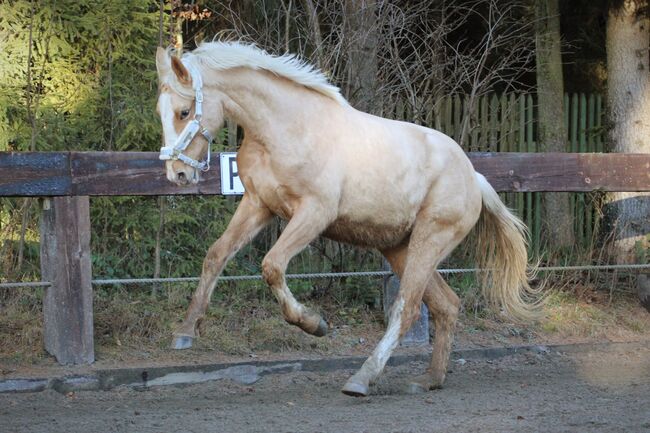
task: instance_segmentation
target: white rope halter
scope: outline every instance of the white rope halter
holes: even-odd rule
[[[192,79],[193,87],[195,91],[195,111],[194,118],[185,127],[178,137],[173,147],[167,146],[161,146],[159,160],[178,160],[194,168],[205,172],[209,170],[210,161],[211,145],[213,137],[208,130],[201,125],[203,95],[202,90],[203,85],[201,75],[194,67],[183,62],[184,65],[188,70]],[[199,132],[202,134],[208,142],[208,149],[206,159],[200,162],[181,153],[186,149]]]

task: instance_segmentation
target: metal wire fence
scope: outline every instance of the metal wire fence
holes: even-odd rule
[[[650,269],[650,264],[617,264],[615,265],[587,265],[538,267],[536,270],[540,272],[574,271],[634,270]],[[393,271],[385,270],[349,272],[310,273],[292,274],[285,275],[286,279],[318,279],[355,277],[386,277],[394,275]],[[199,282],[200,277],[178,277],[176,278],[133,278],[111,279],[92,279],[92,285],[142,284]],[[23,287],[48,287],[52,283],[45,281],[37,281],[35,282],[10,282],[0,283],[0,289],[7,289]],[[239,275],[235,276],[219,276],[218,281],[239,281],[262,280],[262,275]],[[474,268],[461,268],[457,269],[439,269],[438,272],[442,274],[455,274],[480,272],[484,269]]]

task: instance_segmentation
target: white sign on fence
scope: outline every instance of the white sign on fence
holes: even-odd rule
[[[222,152],[220,155],[221,193],[224,195],[244,195],[244,187],[238,175],[236,157],[236,152]]]

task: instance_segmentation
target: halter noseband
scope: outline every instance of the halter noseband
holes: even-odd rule
[[[203,85],[200,73],[193,67],[183,63],[190,73],[195,93],[195,111],[194,118],[187,124],[178,137],[173,147],[165,146],[161,147],[159,158],[161,160],[178,160],[194,168],[205,172],[209,170],[211,145],[213,137],[208,130],[201,125],[203,95],[202,90]],[[206,159],[200,162],[187,156],[182,153],[200,132],[208,142],[208,149]]]

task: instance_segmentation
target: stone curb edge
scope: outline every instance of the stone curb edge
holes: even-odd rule
[[[253,384],[262,377],[271,374],[281,374],[298,371],[321,372],[358,369],[367,357],[344,357],[342,358],[291,360],[289,361],[267,361],[176,366],[143,368],[105,369],[99,370],[89,375],[72,375],[48,378],[19,378],[0,380],[0,393],[37,392],[51,389],[64,394],[70,392],[108,390],[121,386],[142,389],[153,386],[192,384],[221,379],[229,379],[242,384]],[[492,360],[520,353],[531,353],[538,354],[561,353],[573,354],[593,351],[614,350],[631,350],[648,347],[648,341],[621,343],[588,343],[561,345],[533,345],[454,350],[451,359],[478,360]],[[401,355],[396,355],[390,358],[388,366],[396,366],[411,362],[429,362],[430,351],[424,351],[420,353]]]

